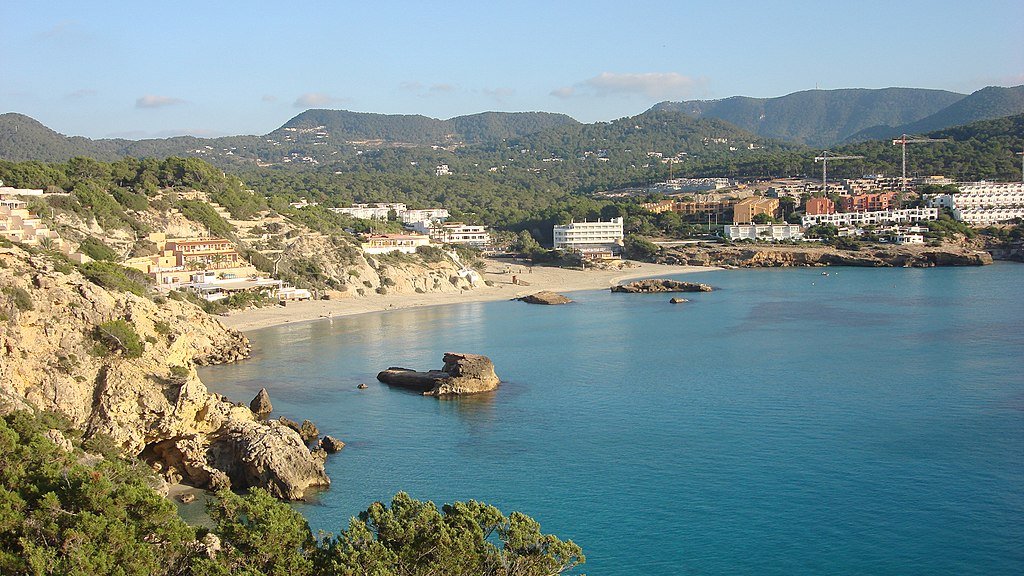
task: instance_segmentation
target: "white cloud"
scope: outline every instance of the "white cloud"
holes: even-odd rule
[[[672,99],[689,97],[703,90],[707,83],[706,78],[696,78],[673,72],[665,73],[619,73],[605,72],[572,85],[555,89],[549,94],[559,98],[566,98],[582,96],[640,95],[653,99]]]
[[[178,98],[156,95],[146,95],[137,99],[135,104],[136,108],[145,109],[152,109],[181,104],[182,104],[186,101]]]
[[[439,83],[433,84],[429,87],[429,92],[442,93],[448,93],[453,92],[458,88],[454,85],[445,83]]]
[[[278,99],[276,96],[267,94],[262,96],[261,100],[264,102],[272,103],[277,101]]]
[[[93,96],[96,94],[96,91],[91,89],[79,89],[65,95],[64,98],[67,100],[79,100]]]
[[[297,108],[316,108],[341,103],[347,99],[334,97],[326,93],[314,92],[301,94],[292,105]]]
[[[507,98],[515,94],[515,90],[510,88],[502,87],[490,89],[483,89],[481,92],[485,95],[490,97],[500,104],[504,105]]]

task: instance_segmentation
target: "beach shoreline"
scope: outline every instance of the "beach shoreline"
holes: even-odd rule
[[[465,303],[509,300],[542,291],[569,292],[607,288],[625,280],[717,270],[715,267],[670,265],[635,262],[628,268],[609,270],[599,269],[585,270],[538,266],[530,267],[524,264],[510,264],[506,261],[486,259],[487,267],[482,278],[492,284],[459,293],[407,293],[297,302],[290,302],[286,305],[234,311],[218,318],[226,327],[247,332],[288,324],[404,309]],[[513,277],[529,283],[529,285],[512,284]]]

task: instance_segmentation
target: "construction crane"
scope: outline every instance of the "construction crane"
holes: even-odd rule
[[[901,192],[905,193],[907,188],[906,163],[906,144],[917,143],[948,142],[949,138],[938,139],[922,137],[909,137],[905,133],[898,139],[894,139],[892,142],[893,145],[901,145],[902,149],[902,169]]]
[[[823,165],[823,174],[822,178],[823,186],[823,193],[827,195],[827,165],[829,161],[839,160],[860,159],[864,158],[863,156],[855,155],[835,155],[826,149],[821,155],[814,158],[815,163],[821,161]]]

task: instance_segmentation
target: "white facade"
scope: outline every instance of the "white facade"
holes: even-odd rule
[[[930,205],[952,209],[954,218],[972,225],[987,225],[1024,217],[1024,182],[1001,183],[991,182],[978,182],[974,183],[960,183],[960,193],[937,195],[929,199]]]
[[[553,229],[554,249],[575,250],[584,252],[603,249],[610,249],[617,253],[623,244],[623,217],[618,217],[608,221],[582,222],[573,222],[567,225],[555,225]]]
[[[404,203],[377,203],[373,204],[355,204],[350,207],[332,208],[328,208],[331,212],[342,214],[346,214],[358,219],[376,219],[383,220],[387,219],[389,213],[393,210],[397,213],[405,212],[407,208]]]
[[[924,244],[925,242],[924,236],[920,234],[907,233],[905,234],[899,234],[895,236],[896,243],[901,244]]]
[[[801,226],[793,224],[779,225],[771,225],[744,224],[740,225],[729,225],[725,226],[725,237],[731,239],[741,239],[764,240],[776,241],[781,240],[799,240],[803,238],[803,232]]]
[[[837,226],[857,226],[887,224],[894,223],[899,224],[933,220],[938,220],[939,209],[935,207],[927,208],[914,208],[884,211],[858,212],[852,212],[828,214],[806,215],[802,217],[802,226],[807,227],[822,224],[831,224]]]
[[[442,208],[435,208],[431,209],[425,209],[405,210],[399,213],[399,217],[403,223],[412,224],[418,222],[443,221],[449,217],[449,210]]]
[[[485,227],[477,225],[468,225],[460,223],[446,223],[432,228],[440,241],[446,244],[465,244],[478,248],[482,248],[490,244],[491,240],[490,236]]]

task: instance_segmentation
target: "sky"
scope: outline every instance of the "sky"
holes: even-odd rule
[[[487,111],[543,111],[564,113],[584,122],[607,121],[640,113],[659,101],[726,98],[731,96],[774,97],[809,89],[912,87],[969,93],[987,86],[1024,85],[1024,3],[1020,0],[971,0],[806,2],[802,1],[591,1],[446,2],[348,1],[235,2],[230,0],[156,2],[3,0],[0,11],[0,112],[21,112],[66,135],[139,139],[186,134],[205,136],[269,133],[305,109],[326,108],[390,114],[420,114],[441,119]]]

